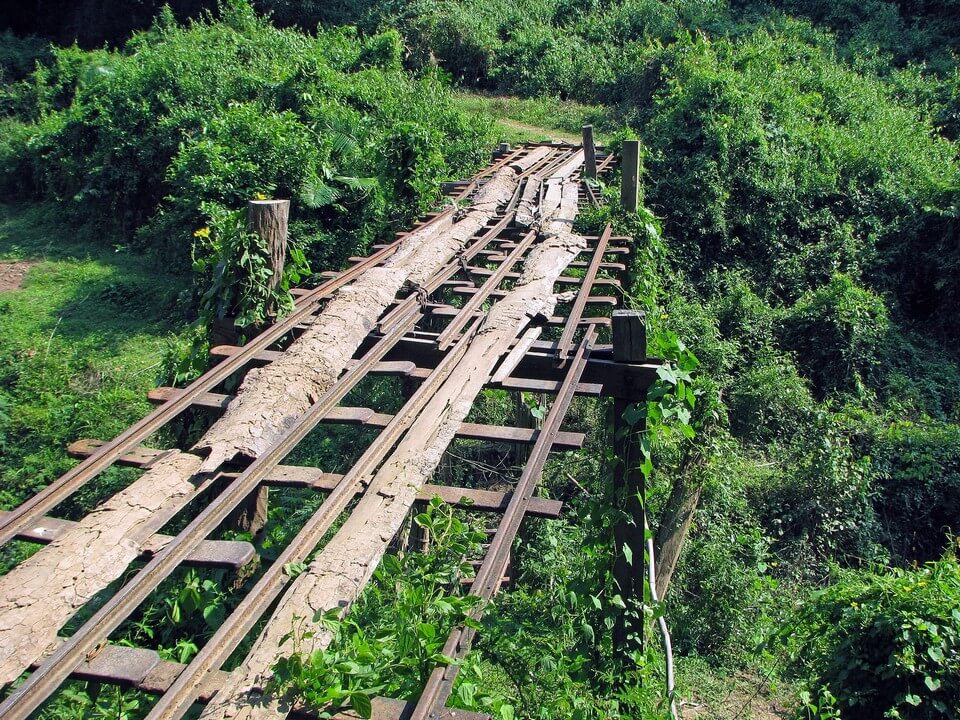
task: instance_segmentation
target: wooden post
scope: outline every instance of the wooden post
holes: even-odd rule
[[[626,211],[635,212],[638,208],[639,170],[639,140],[625,140],[623,144],[621,164],[622,176],[621,183],[621,203]]]
[[[515,427],[538,429],[542,428],[543,423],[542,418],[535,417],[526,403],[522,392],[518,391],[512,394],[514,412],[512,422]],[[514,463],[521,466],[526,464],[529,458],[532,446],[528,443],[519,442],[513,444]],[[532,396],[539,406],[544,406],[544,395],[540,393],[533,393]]]
[[[643,461],[640,440],[643,424],[639,423],[632,426],[624,420],[624,414],[632,403],[644,403],[647,388],[627,387],[613,402],[613,422],[615,451],[618,461],[615,467],[613,497],[622,513],[614,527],[615,546],[613,576],[628,611],[617,616],[613,631],[614,656],[626,664],[632,651],[643,651],[644,620],[638,608],[643,599],[644,562],[645,546],[643,508],[645,497],[644,479],[640,466]],[[641,311],[615,310],[612,318],[614,362],[639,363],[646,359],[645,334],[645,316]]]
[[[290,200],[250,200],[247,207],[248,230],[256,233],[265,241],[270,253],[270,266],[273,273],[267,285],[272,291],[279,286],[282,278],[285,262],[287,243]],[[269,492],[267,486],[261,486],[247,498],[234,515],[231,523],[236,529],[253,534],[260,532],[267,523]],[[268,314],[273,315],[277,309],[271,305],[267,309]]]
[[[596,161],[596,154],[593,136],[593,129],[592,125],[584,125],[582,128],[582,144],[584,151],[584,173],[585,177],[592,180],[596,180],[597,176]]]
[[[640,363],[646,361],[646,342],[645,313],[641,311],[618,309],[613,311],[612,326],[613,358],[615,362]]]
[[[282,278],[285,262],[287,243],[290,200],[250,200],[247,205],[248,229],[256,233],[265,241],[270,253],[270,267],[273,273],[268,283],[269,290],[275,290],[279,285]],[[267,307],[267,314],[274,315],[275,307]]]

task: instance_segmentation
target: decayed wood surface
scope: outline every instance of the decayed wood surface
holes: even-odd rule
[[[0,685],[11,682],[54,645],[58,630],[94,595],[119,577],[127,567],[144,549],[144,543],[170,519],[190,498],[197,489],[193,479],[202,459],[189,453],[173,452],[159,458],[143,476],[92,512],[69,531],[0,578]]]
[[[286,257],[290,200],[250,200],[247,207],[248,229],[261,237],[265,242],[270,254],[270,267],[272,274],[267,284],[270,291],[276,290],[280,285],[282,279]],[[271,316],[276,313],[271,301],[271,306],[266,309]]]
[[[543,148],[500,170],[475,195],[473,204],[460,222],[441,221],[410,235],[384,266],[372,268],[339,291],[311,326],[279,359],[264,367],[251,370],[224,415],[198,443],[197,448],[211,450],[205,460],[192,453],[174,453],[157,461],[141,478],[92,512],[76,527],[0,578],[0,686],[15,679],[51,646],[64,623],[95,594],[117,579],[141,552],[143,543],[192,499],[198,472],[210,472],[238,454],[255,457],[272,445],[299,416],[333,384],[385,309],[405,283],[421,284],[447,262],[509,200],[517,186],[519,174],[552,151]],[[274,226],[276,218],[262,221]]]
[[[245,661],[231,676],[202,714],[202,720],[262,720],[285,717],[291,708],[288,698],[263,695],[262,690],[275,659],[294,650],[294,643],[299,641],[299,651],[307,654],[327,646],[333,638],[328,631],[312,623],[316,613],[339,607],[344,614],[367,583],[395,534],[399,531],[422,486],[435,471],[458,426],[465,419],[475,399],[517,338],[523,335],[534,318],[551,316],[557,302],[552,287],[565,268],[586,248],[586,239],[569,231],[577,211],[578,183],[566,182],[562,189],[562,202],[546,224],[543,240],[531,251],[517,285],[491,309],[450,378],[444,382],[419,416],[416,427],[408,432],[370,480],[366,492],[343,526],[287,591]],[[313,635],[308,639],[283,638],[295,627],[299,636],[308,629]]]
[[[570,156],[566,162],[552,170],[548,169],[529,178],[525,185],[517,207],[516,218],[517,224],[523,227],[532,227],[537,221],[552,218],[559,209],[562,190],[567,178],[583,164],[585,155],[582,150]]]
[[[355,281],[338,291],[307,331],[276,361],[248,373],[226,412],[198,443],[195,449],[209,452],[201,469],[210,472],[238,455],[255,458],[275,442],[303,412],[331,386],[404,284],[420,285],[454,257],[464,244],[494,216],[498,208],[510,199],[518,183],[518,174],[551,152],[549,148],[540,148],[516,163],[499,171],[479,190],[464,217],[456,224],[449,217],[409,236],[394,255],[382,266],[369,269]]]

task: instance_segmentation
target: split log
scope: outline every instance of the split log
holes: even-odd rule
[[[557,168],[552,170],[548,168],[532,177],[527,181],[517,208],[515,223],[523,227],[532,227],[537,220],[550,218],[558,211],[563,187],[567,178],[583,164],[585,155],[583,151],[579,151]],[[541,192],[544,196],[541,202]]]
[[[173,452],[157,459],[143,476],[95,510],[63,535],[0,578],[0,685],[11,682],[54,645],[59,630],[81,606],[119,577],[144,549],[144,544],[194,496],[198,488],[193,479],[202,459],[189,453]]]
[[[563,190],[561,206],[547,224],[544,240],[531,251],[518,284],[505,297],[493,306],[454,371],[420,413],[416,429],[408,432],[370,480],[367,490],[343,526],[287,591],[247,657],[203,712],[201,720],[262,720],[285,717],[292,708],[289,698],[264,695],[262,689],[277,658],[294,650],[295,643],[305,655],[330,645],[332,634],[312,621],[315,616],[336,607],[345,613],[367,583],[413,505],[420,490],[438,466],[445,451],[470,410],[475,399],[517,339],[523,335],[534,318],[551,316],[557,302],[552,287],[565,268],[587,247],[586,239],[569,231],[577,209],[577,182],[568,182]],[[311,637],[286,637],[296,627],[298,636],[309,630]]]
[[[466,242],[488,223],[502,205],[509,201],[518,183],[518,174],[551,152],[549,148],[542,148],[496,173],[477,193],[465,217],[456,223],[449,217],[410,235],[384,265],[367,270],[356,280],[338,291],[314,322],[286,351],[281,358],[266,366],[249,371],[226,412],[197,443],[195,449],[207,455],[201,470],[211,471],[237,456],[255,458],[276,442],[298,417],[331,387],[385,310],[405,284],[420,286],[453,258]]]

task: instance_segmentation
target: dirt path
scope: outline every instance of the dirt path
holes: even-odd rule
[[[0,292],[7,292],[17,290],[21,288],[27,271],[38,263],[35,261],[0,261]]]

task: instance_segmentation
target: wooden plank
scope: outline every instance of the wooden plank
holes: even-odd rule
[[[517,443],[536,443],[536,431],[531,429],[506,426],[490,425],[464,422],[457,432],[457,438]],[[336,407],[326,417],[323,422],[364,425],[375,427],[386,427],[393,415],[376,412],[369,408],[347,407]],[[227,407],[233,396],[210,392],[200,394],[195,401],[195,406],[220,409]],[[562,432],[557,435],[556,449],[561,450],[577,449],[582,447],[585,437],[584,433]],[[148,397],[152,402],[161,403],[177,397],[181,390],[169,387],[158,387],[148,392]]]
[[[249,542],[237,541],[206,540],[188,557],[187,564],[200,567],[223,568],[237,569],[246,565],[257,555],[254,548]],[[62,536],[78,524],[74,521],[45,517],[40,521],[16,536],[20,539],[46,544]],[[141,559],[149,557],[156,553],[168,542],[173,539],[171,535],[155,534],[145,542],[142,548]],[[4,519],[8,512],[0,511],[0,519]]]
[[[579,285],[584,281],[582,277],[566,275],[557,278],[557,283],[562,284],[570,284]],[[596,278],[593,285],[604,285],[616,287],[621,287],[620,281],[614,278]],[[475,267],[471,266],[469,269],[470,273],[484,277],[493,275],[495,271],[487,268]],[[519,279],[520,273],[514,272],[508,272],[502,275],[507,279]]]
[[[600,395],[610,397],[632,392],[631,388],[646,387],[655,379],[661,361],[649,358],[644,363],[617,363],[612,360],[611,346],[598,345],[592,353],[582,380],[578,388],[586,390],[583,394],[596,394],[594,384],[602,385]],[[532,349],[526,354],[515,372],[517,377],[526,378],[536,377],[538,381],[556,381],[562,377],[555,361],[557,341],[541,341],[534,342]],[[407,336],[399,341],[390,354],[415,361],[419,368],[432,366],[442,355],[430,339]]]
[[[595,305],[616,306],[620,300],[616,297],[612,296],[590,296],[586,301],[588,305]],[[452,287],[451,291],[455,293],[467,296],[471,296],[477,293],[477,287],[461,286]],[[509,291],[495,290],[488,293],[490,297],[501,299],[507,295]]]
[[[497,512],[506,509],[510,499],[510,493],[442,485],[426,484],[418,496],[418,501],[425,502],[437,496],[448,503],[483,512]],[[265,480],[266,484],[273,486],[310,488],[322,491],[332,491],[341,480],[342,475],[324,472],[316,468],[300,466],[278,465]],[[167,451],[140,446],[119,458],[122,464],[141,468]],[[530,507],[530,513],[540,517],[555,518],[560,516],[563,506],[562,502],[544,498],[534,498]],[[85,457],[91,454],[104,443],[99,440],[86,439],[74,442],[68,448],[69,455],[76,457]]]

